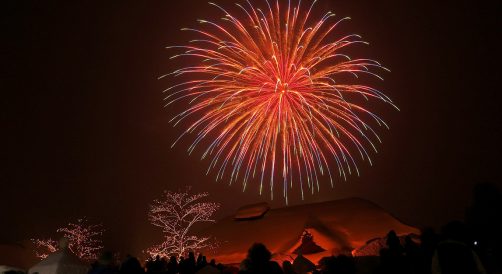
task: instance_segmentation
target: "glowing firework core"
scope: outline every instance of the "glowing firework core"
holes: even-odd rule
[[[248,1],[246,5],[236,4],[243,18],[234,16],[218,5],[210,3],[225,13],[221,23],[204,20],[198,21],[208,28],[200,29],[183,29],[194,32],[197,36],[189,45],[171,47],[185,50],[172,58],[189,57],[192,65],[178,69],[168,75],[179,76],[184,75],[188,78],[166,89],[168,93],[166,106],[177,101],[186,101],[188,108],[170,120],[176,124],[188,119],[189,126],[173,145],[186,134],[195,133],[196,138],[188,150],[191,154],[197,145],[206,140],[210,140],[201,158],[212,158],[208,171],[217,170],[216,180],[229,176],[229,183],[242,179],[244,191],[251,179],[258,178],[261,192],[265,181],[269,181],[271,194],[273,199],[274,177],[282,177],[283,195],[287,199],[288,188],[298,183],[303,197],[305,185],[313,194],[315,189],[319,190],[319,177],[327,173],[333,186],[331,165],[337,166],[338,175],[343,178],[354,171],[359,174],[352,152],[356,152],[361,159],[371,161],[365,147],[369,146],[376,151],[373,141],[381,141],[366,120],[371,120],[380,125],[386,125],[379,117],[368,110],[353,95],[358,95],[366,100],[377,99],[393,105],[390,99],[374,88],[349,81],[343,75],[356,76],[367,74],[381,78],[370,70],[376,68],[385,69],[378,62],[368,59],[353,59],[340,51],[348,46],[364,42],[355,34],[332,38],[332,32],[340,22],[348,18],[330,22],[334,15],[330,11],[318,20],[310,19],[315,0],[305,7],[300,0],[294,8],[290,2],[272,4],[264,0],[265,9],[256,8]]]

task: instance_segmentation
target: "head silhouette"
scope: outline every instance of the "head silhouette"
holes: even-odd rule
[[[266,248],[264,244],[260,243],[254,243],[248,251],[248,257],[251,261],[253,263],[259,264],[268,262],[271,258],[271,252]]]
[[[466,242],[468,237],[468,234],[467,229],[464,223],[460,221],[452,221],[444,226],[442,229],[442,233],[444,238],[446,239],[458,241],[462,242]]]

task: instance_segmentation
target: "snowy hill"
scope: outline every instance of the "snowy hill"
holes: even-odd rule
[[[0,266],[7,266],[19,268],[25,270],[39,260],[35,258],[34,254],[32,250],[33,247],[30,242],[26,241],[20,243],[0,243]]]
[[[281,260],[297,256],[293,253],[301,244],[301,237],[306,229],[313,237],[313,241],[325,251],[304,255],[314,262],[325,256],[350,253],[355,249],[362,247],[369,240],[385,236],[390,230],[394,230],[398,235],[415,234],[419,233],[418,229],[404,224],[380,207],[366,200],[354,198],[319,203],[295,206],[269,210],[260,218],[248,220],[240,220],[232,216],[227,217],[202,231],[201,234],[214,236],[219,243],[217,250],[206,251],[210,257],[214,257],[218,262],[227,263],[238,263],[245,258],[248,248],[255,242],[262,242],[274,253],[275,257]]]

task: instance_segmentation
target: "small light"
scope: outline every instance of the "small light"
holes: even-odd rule
[[[478,244],[478,242],[476,241],[474,241],[474,245],[477,246]]]

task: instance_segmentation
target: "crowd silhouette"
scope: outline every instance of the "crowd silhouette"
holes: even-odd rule
[[[323,274],[352,274],[361,273],[384,274],[493,274],[502,273],[501,240],[501,230],[502,196],[497,188],[490,184],[481,184],[475,187],[473,203],[467,210],[465,222],[453,221],[446,224],[438,234],[431,228],[423,229],[419,237],[413,237],[409,235],[400,237],[393,231],[389,231],[385,238],[385,247],[381,248],[378,257],[378,263],[370,270],[366,269],[362,271],[361,265],[365,263],[365,257],[353,257],[344,255],[325,257],[315,264],[310,261],[299,253],[294,260],[278,262],[273,259],[273,255],[264,244],[258,243],[253,244],[248,251],[248,255],[238,266],[218,264],[213,260],[208,261],[204,255],[191,252],[185,257],[162,258],[158,256],[149,260],[142,266],[138,259],[128,255],[121,264],[114,264],[114,259],[111,253],[104,253],[93,265],[89,274],[204,274],[228,273],[239,274],[302,274],[306,273]]]
[[[143,264],[135,257],[128,255],[119,263],[113,253],[105,252],[92,264],[88,274],[251,274],[354,274],[358,273],[379,274],[502,274],[502,196],[498,188],[490,184],[478,184],[474,190],[473,204],[466,211],[465,222],[457,221],[452,221],[443,226],[439,234],[430,228],[423,229],[420,235],[398,235],[393,231],[389,231],[385,238],[384,247],[380,249],[379,256],[372,258],[368,256],[351,256],[343,255],[324,257],[314,264],[299,252],[294,259],[278,262],[263,243],[255,243],[249,248],[247,256],[239,265],[225,265],[217,262],[213,259],[209,261],[203,254],[188,253],[186,257],[179,257],[162,258],[158,256],[149,259]],[[369,268],[363,266],[369,261],[375,262],[374,258],[378,262]],[[17,271],[8,271],[7,274],[21,274]]]
[[[499,252],[498,248],[483,251],[478,244],[478,241],[473,240],[467,225],[459,221],[452,221],[443,227],[440,234],[436,234],[431,228],[423,230],[418,242],[410,236],[406,236],[403,241],[393,230],[386,235],[386,246],[380,250],[379,262],[378,266],[368,273],[381,274],[481,274],[502,273],[494,256]],[[282,262],[282,266],[274,260],[271,252],[262,243],[255,243],[249,248],[247,256],[238,267],[229,265],[217,264],[214,259],[209,262],[203,254],[198,254],[197,259],[194,253],[190,252],[186,258],[173,256],[168,259],[157,256],[147,261],[143,268],[137,259],[128,254],[120,266],[114,265],[112,253],[105,253],[93,265],[89,274],[212,274],[220,273],[247,274],[354,274],[358,273],[358,264],[364,261],[361,257],[352,257],[344,255],[324,257],[315,265],[300,254],[292,261],[287,260]],[[484,246],[494,246],[485,242]]]

